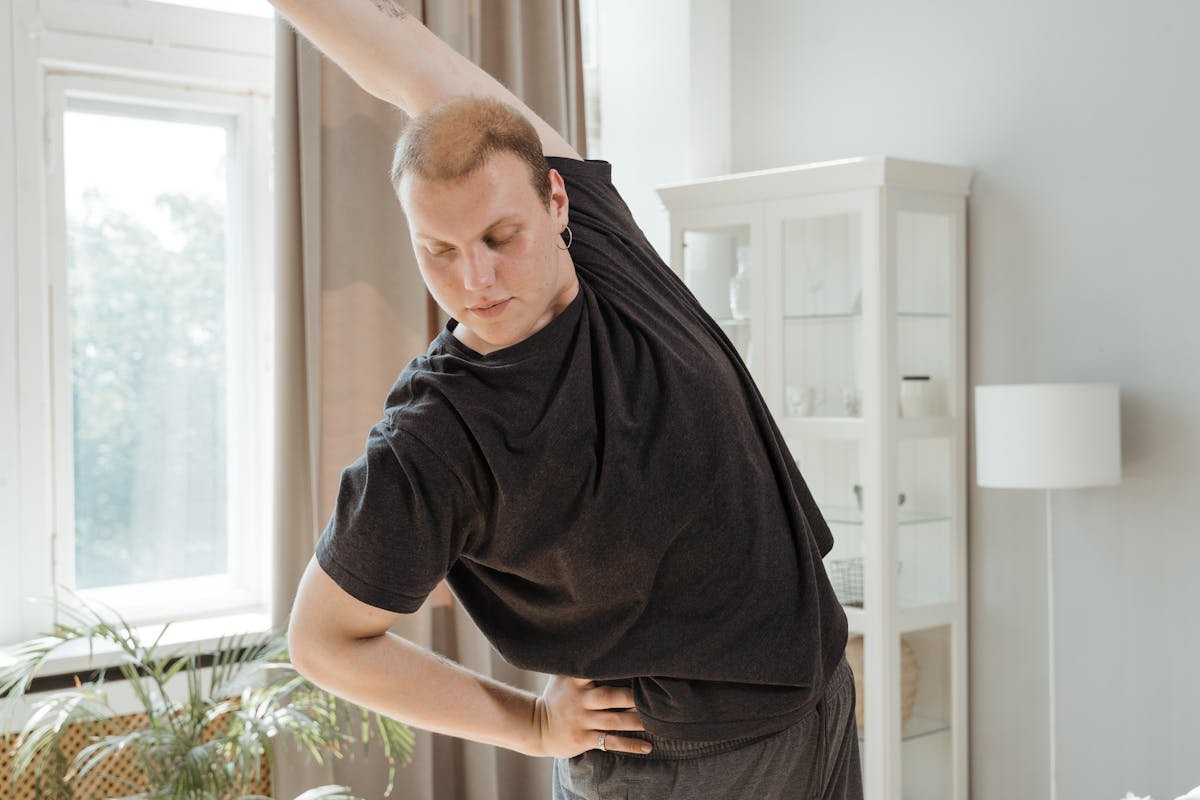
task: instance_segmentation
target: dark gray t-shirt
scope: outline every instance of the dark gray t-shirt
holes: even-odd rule
[[[822,567],[833,537],[735,348],[645,239],[611,182],[608,162],[549,159],[566,181],[579,293],[566,309],[535,334],[516,344],[482,356],[452,336],[453,322],[402,373],[386,400],[385,417],[370,430],[364,455],[344,470],[334,513],[316,547],[318,562],[343,589],[368,604],[404,614],[418,609],[443,576],[477,625],[507,661],[521,668],[631,686],[646,730],[664,736],[702,740],[735,738],[780,730],[811,709],[845,649],[847,620]]]

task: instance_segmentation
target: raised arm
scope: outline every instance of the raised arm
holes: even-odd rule
[[[581,158],[572,146],[554,129],[498,81],[437,37],[400,5],[399,0],[270,0],[280,13],[304,35],[344,70],[366,91],[397,106],[410,115],[416,115],[449,96],[470,94],[494,97],[522,110],[540,135],[545,155]]]

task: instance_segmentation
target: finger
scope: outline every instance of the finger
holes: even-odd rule
[[[646,730],[638,714],[634,711],[628,712],[606,712],[594,715],[589,718],[588,724],[599,730],[622,731],[641,731]]]
[[[594,680],[575,677],[568,677],[569,681],[575,686],[583,688],[586,688],[594,684]]]
[[[635,707],[632,689],[620,687],[598,686],[587,691],[583,698],[583,707],[590,710],[599,710],[617,708],[622,709]]]
[[[608,734],[605,739],[605,750],[612,752],[617,752],[636,753],[643,754],[651,752],[652,746],[649,742],[637,738]],[[598,742],[595,749],[598,749]]]

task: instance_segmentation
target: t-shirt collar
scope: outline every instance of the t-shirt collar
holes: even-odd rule
[[[576,295],[564,309],[540,329],[524,339],[511,345],[483,354],[470,347],[452,333],[459,322],[453,318],[448,321],[433,343],[443,349],[472,361],[490,364],[510,364],[540,352],[554,349],[555,344],[563,342],[575,327],[582,309],[585,285],[578,275],[579,287]]]

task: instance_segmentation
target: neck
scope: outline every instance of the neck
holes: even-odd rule
[[[531,328],[521,339],[501,345],[494,345],[480,338],[460,321],[452,331],[452,335],[477,353],[485,355],[500,349],[517,344],[541,330],[566,309],[579,293],[579,284],[573,260],[567,250],[558,250],[558,261],[559,287],[545,313],[539,317]]]

